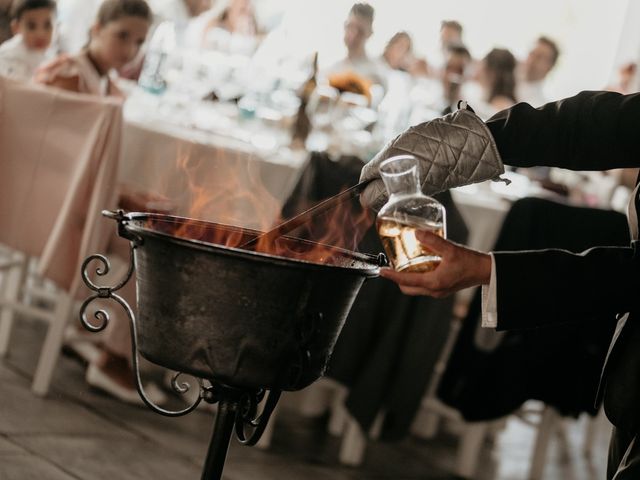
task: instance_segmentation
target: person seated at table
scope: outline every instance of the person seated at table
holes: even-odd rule
[[[230,0],[228,6],[222,10],[221,14],[209,20],[204,29],[202,47],[233,53],[243,53],[249,55],[253,54],[258,45],[261,36],[252,0]]]
[[[36,70],[47,58],[49,48],[51,44],[55,19],[56,4],[54,0],[15,0],[10,11],[11,21],[11,30],[14,36],[0,46],[0,75],[6,76],[19,80],[30,80]]]
[[[526,59],[520,66],[519,76],[516,90],[518,99],[530,104],[535,107],[543,106],[548,100],[544,91],[545,82],[548,75],[556,64],[560,53],[558,45],[551,38],[544,36],[540,36],[536,41],[535,45],[530,51]]]
[[[467,92],[462,91],[467,85],[472,59],[468,49],[463,44],[454,44],[448,48],[445,62],[437,77],[425,77],[417,78],[415,83],[409,94],[411,100],[412,108],[409,118],[409,125],[418,124],[455,111],[459,100],[468,98]],[[472,101],[471,105],[475,108],[477,103]]]
[[[413,53],[413,42],[411,37],[406,31],[400,31],[393,35],[385,47],[381,59],[383,64],[392,70],[407,72],[413,76],[426,76],[428,73],[428,67],[427,63],[424,59],[415,57]]]
[[[412,40],[409,34],[403,30],[394,34],[385,46],[381,59],[391,70],[397,70],[406,71],[411,58],[412,48]]]
[[[444,20],[441,22],[440,35],[440,46],[443,54],[446,54],[450,46],[463,44],[463,26],[457,20]]]
[[[513,105],[517,102],[515,93],[516,83],[515,73],[516,63],[516,59],[510,51],[505,49],[494,48],[485,56],[479,64],[476,74],[476,80],[482,90],[482,97],[480,103],[474,104],[473,107],[481,118],[485,119],[490,117],[497,112]]]
[[[429,75],[435,78],[438,78],[444,68],[448,54],[448,50],[450,46],[464,44],[463,39],[463,27],[461,23],[455,20],[442,20],[440,25],[439,38],[439,48],[435,55],[429,59],[429,64],[430,68]]]
[[[351,8],[344,26],[344,44],[347,49],[347,56],[321,72],[321,77],[327,81],[332,86],[342,91],[346,90],[368,96],[371,85],[376,84],[385,85],[384,66],[377,60],[371,59],[366,53],[366,44],[373,32],[374,8],[366,3],[356,3]]]
[[[105,0],[99,9],[95,23],[91,29],[89,44],[78,54],[73,56],[61,55],[50,63],[38,69],[34,78],[38,82],[76,92],[105,96],[124,96],[111,79],[112,70],[116,72],[133,60],[144,42],[152,20],[152,13],[145,0]]]

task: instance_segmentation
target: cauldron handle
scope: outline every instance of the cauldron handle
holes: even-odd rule
[[[254,446],[260,439],[278,402],[281,394],[281,390],[270,390],[267,395],[264,408],[260,414],[256,417],[257,406],[261,398],[252,393],[245,396],[239,405],[240,409],[237,414],[235,428],[238,441],[245,446]],[[248,437],[245,434],[245,427],[247,424],[254,429]]]
[[[95,270],[96,275],[101,276],[107,275],[111,269],[111,264],[105,256],[97,254],[91,255],[84,260],[81,270],[82,278],[86,286],[95,293],[85,299],[80,309],[80,319],[83,326],[91,332],[99,332],[105,329],[109,322],[109,313],[105,310],[99,309],[94,312],[94,318],[100,322],[96,326],[87,319],[87,310],[90,304],[99,299],[112,299],[123,308],[129,320],[132,342],[132,360],[135,377],[134,377],[136,388],[142,400],[151,410],[164,416],[175,417],[185,415],[194,410],[202,400],[204,393],[202,379],[197,379],[200,387],[200,393],[196,401],[185,409],[174,411],[167,410],[154,404],[145,393],[142,383],[139,367],[136,321],[134,313],[126,300],[115,292],[121,289],[131,278],[135,269],[134,258],[134,250],[137,244],[132,240],[130,251],[130,258],[128,270],[124,278],[113,286],[98,286],[89,278],[88,267],[91,262],[96,261],[101,264]],[[172,386],[175,392],[182,395],[189,390],[190,385],[186,383],[178,384],[177,377],[181,374],[177,374],[173,379]]]

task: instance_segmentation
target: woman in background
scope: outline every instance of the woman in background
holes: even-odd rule
[[[494,48],[486,55],[480,63],[476,75],[476,79],[482,90],[484,104],[472,105],[481,118],[486,119],[501,110],[508,108],[517,102],[515,91],[516,87],[516,82],[515,71],[517,62],[510,50]]]
[[[401,70],[406,71],[410,60],[413,44],[410,36],[407,32],[401,31],[394,34],[388,42],[384,49],[382,56],[382,59],[387,66],[393,70]]]
[[[405,71],[413,76],[427,76],[429,72],[427,63],[424,59],[415,57],[413,53],[413,42],[410,35],[404,31],[400,31],[393,35],[386,45],[382,55],[382,61],[387,67],[393,70]]]

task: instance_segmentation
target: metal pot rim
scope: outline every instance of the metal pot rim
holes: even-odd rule
[[[187,221],[233,229],[240,229],[241,227],[171,215],[140,212],[129,212],[124,215],[125,219],[122,222],[122,226],[127,230],[139,235],[157,237],[207,252],[215,251],[222,254],[240,257],[287,266],[295,265],[309,269],[333,269],[357,274],[372,278],[379,276],[380,262],[379,258],[373,255],[351,251],[337,247],[327,245],[325,246],[354,259],[356,265],[351,267],[329,264],[321,264],[305,260],[289,258],[276,255],[250,251],[235,247],[230,247],[194,239],[179,237],[144,226],[140,222],[149,219],[157,219],[163,221]],[[293,237],[286,236],[285,238],[307,243],[316,243]],[[260,232],[250,229],[242,228],[243,230],[259,234]]]

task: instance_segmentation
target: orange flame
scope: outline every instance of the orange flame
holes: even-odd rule
[[[192,155],[190,151],[181,151],[177,159],[177,171],[185,185],[180,203],[189,207],[175,213],[194,220],[180,223],[174,231],[166,232],[178,237],[199,240],[228,247],[240,247],[260,233],[268,231],[283,221],[280,213],[281,203],[262,183],[259,173],[260,161],[236,155],[231,161],[217,162]],[[301,238],[307,241],[293,241],[283,238],[270,242],[263,240],[251,247],[253,251],[325,264],[330,263],[338,251],[336,248],[355,251],[360,241],[373,222],[373,215],[351,202],[346,202],[301,227],[290,235]],[[241,228],[216,228],[216,223]],[[149,226],[159,228],[159,224]]]

